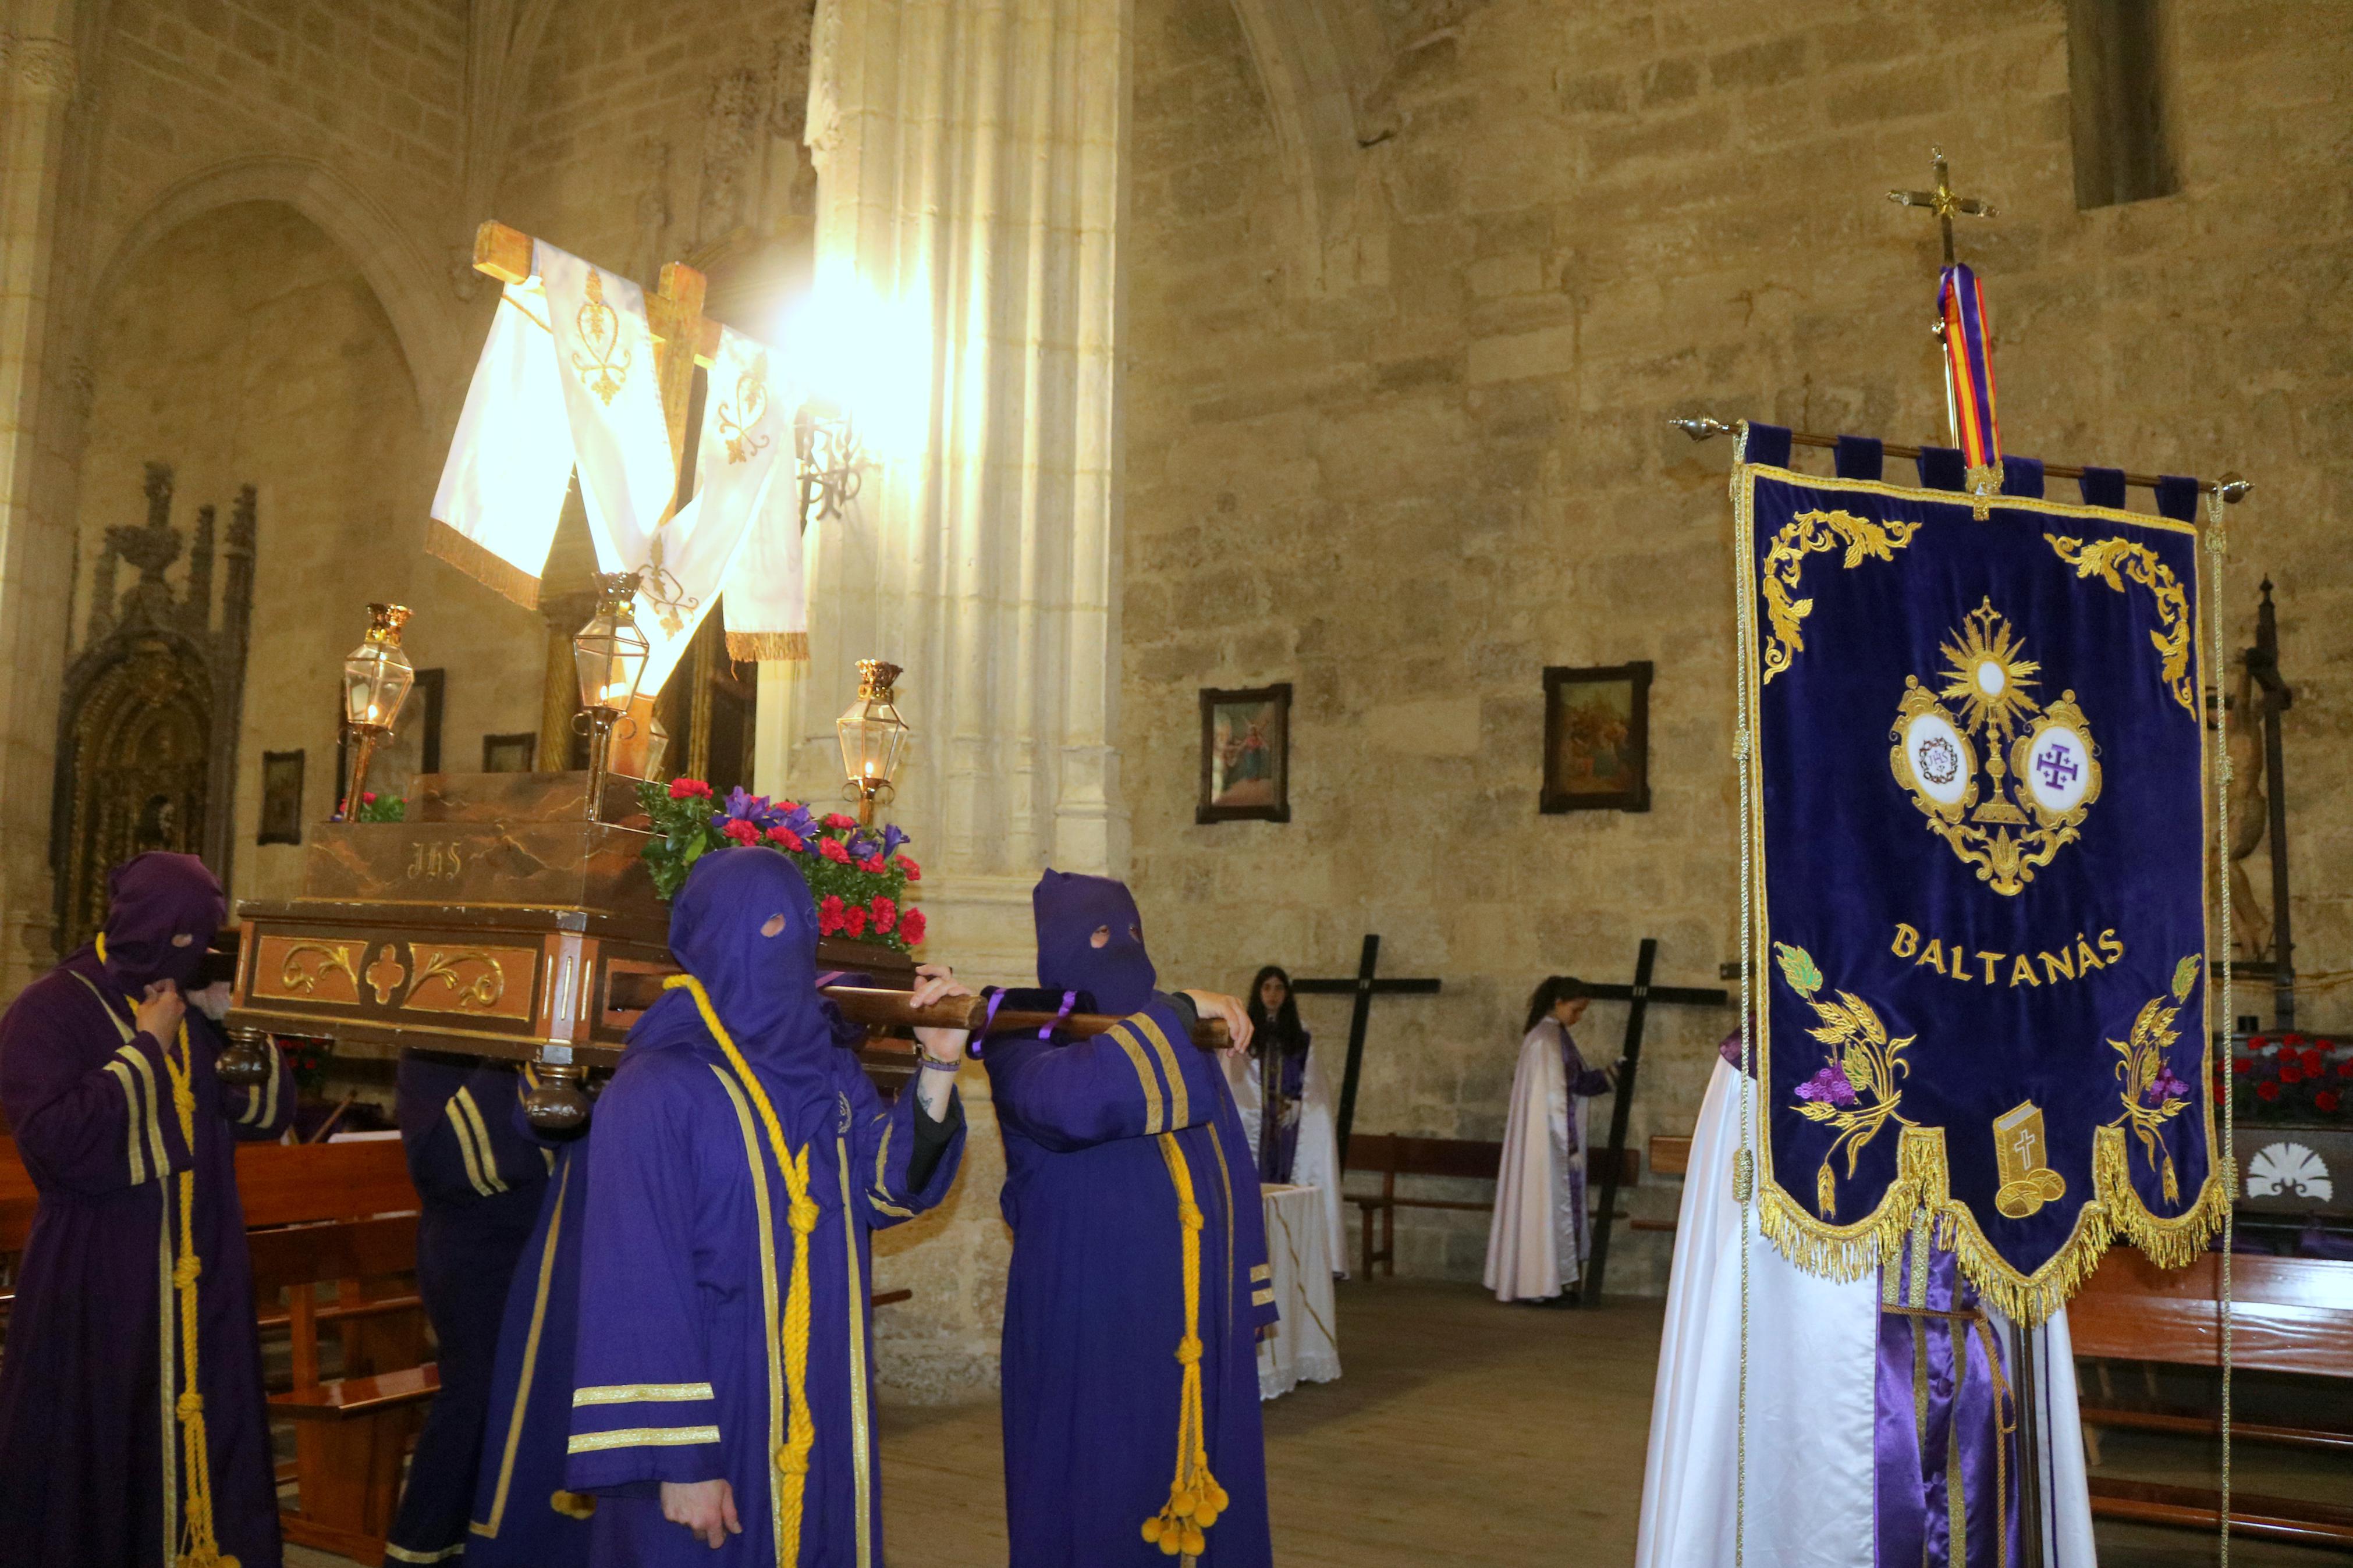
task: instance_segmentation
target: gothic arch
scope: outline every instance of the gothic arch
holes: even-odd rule
[[[256,202],[281,203],[301,214],[337,244],[357,266],[389,320],[414,382],[420,417],[430,423],[464,373],[457,309],[446,279],[385,209],[339,174],[313,160],[278,155],[254,155],[232,159],[174,183],[158,195],[116,245],[83,304],[80,330],[86,361],[103,302],[113,295],[140,258],[174,230],[222,206]]]
[[[1262,87],[1286,182],[1298,205],[1301,242],[1307,254],[1309,286],[1318,290],[1324,286],[1327,252],[1353,226],[1364,148],[1380,138],[1366,122],[1365,110],[1387,74],[1388,49],[1377,19],[1361,0],[1232,0]]]

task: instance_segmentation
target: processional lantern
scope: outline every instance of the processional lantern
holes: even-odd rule
[[[895,708],[893,683],[902,672],[900,667],[880,659],[860,660],[860,686],[858,697],[835,723],[845,772],[844,795],[858,800],[860,825],[871,827],[877,805],[887,805],[895,794],[894,776],[910,730]]]
[[[651,653],[650,643],[635,623],[634,602],[640,578],[637,572],[596,574],[597,605],[589,621],[573,637],[573,648],[583,710],[590,730],[589,784],[586,795],[587,817],[595,819],[608,761],[613,730],[633,702]]]
[[[411,613],[405,605],[372,602],[368,606],[372,622],[362,642],[343,662],[343,719],[350,731],[361,737],[348,794],[341,804],[342,814],[348,819],[364,798],[365,778],[375,745],[392,732],[399,713],[415,683],[416,671],[401,643],[401,630]]]

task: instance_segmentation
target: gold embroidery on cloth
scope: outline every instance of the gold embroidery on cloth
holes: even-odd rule
[[[584,301],[575,314],[575,327],[581,347],[572,351],[572,363],[584,386],[608,406],[626,383],[634,356],[622,346],[618,315],[605,300],[601,272],[592,267],[588,270]]]
[[[767,361],[765,352],[754,356],[749,367],[739,374],[732,398],[721,402],[713,412],[714,426],[724,439],[727,461],[732,465],[748,460],[771,445],[772,437],[754,434],[768,411]]]
[[[2198,714],[2198,696],[2189,668],[2193,632],[2185,591],[2172,571],[2144,543],[2116,537],[2087,542],[2048,532],[2044,536],[2061,561],[2074,567],[2080,580],[2096,578],[2118,593],[2126,592],[2125,576],[2152,591],[2160,628],[2149,633],[2149,640],[2160,658],[2161,675],[2178,702],[2194,717]]]
[[[1836,1218],[1836,1156],[1846,1151],[1846,1177],[1853,1178],[1861,1152],[1891,1120],[1905,1126],[1915,1125],[1897,1110],[1903,1097],[1895,1080],[1910,1069],[1900,1055],[1917,1037],[1892,1037],[1870,1004],[1842,989],[1834,1002],[1817,995],[1825,980],[1805,950],[1777,942],[1776,952],[1784,979],[1811,1005],[1821,1023],[1808,1032],[1829,1047],[1828,1064],[1799,1088],[1796,1110],[1808,1120],[1831,1125],[1836,1131],[1817,1172],[1817,1206],[1824,1221]]]
[[[1939,647],[1946,660],[1941,689],[1933,691],[1916,677],[1909,677],[1891,732],[1890,769],[1936,834],[1998,894],[2014,897],[2072,841],[2103,788],[2103,773],[2089,722],[2069,689],[2045,710],[2031,693],[2042,666],[2023,657],[2023,641],[1987,598]]]
[[[1991,1127],[2000,1183],[1995,1201],[1997,1211],[2010,1219],[2023,1219],[2066,1194],[2065,1179],[2047,1165],[2047,1145],[2042,1110],[2029,1099],[1993,1120]]]
[[[1892,563],[1894,551],[1906,547],[1921,525],[1916,521],[1892,520],[1883,522],[1854,516],[1842,510],[1801,512],[1778,531],[1766,554],[1761,592],[1772,634],[1764,647],[1762,680],[1767,682],[1789,667],[1804,646],[1799,624],[1812,612],[1811,599],[1795,599],[1807,555],[1846,545],[1842,566],[1850,571],[1867,558]]]
[[[590,1453],[621,1447],[692,1446],[721,1441],[718,1426],[707,1426],[633,1428],[575,1435],[569,1438],[568,1454]]]
[[[2164,1198],[2168,1204],[2179,1202],[2177,1170],[2164,1139],[2166,1125],[2189,1105],[2188,1085],[2172,1075],[2165,1058],[2180,1036],[2173,1024],[2197,979],[2203,955],[2190,954],[2180,961],[2173,978],[2171,1006],[2163,994],[2144,1004],[2126,1039],[2106,1042],[2122,1056],[2114,1071],[2124,1085],[2119,1096],[2124,1111],[2108,1125],[2128,1128],[2161,1179]]]
[[[605,1405],[659,1402],[685,1402],[714,1399],[713,1386],[706,1382],[682,1384],[639,1384],[587,1386],[575,1389],[572,1402],[575,1408]]]

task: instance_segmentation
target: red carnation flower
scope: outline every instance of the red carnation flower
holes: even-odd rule
[[[818,920],[820,935],[832,935],[841,931],[844,921],[844,902],[839,896],[828,895],[819,904]]]
[[[2246,1042],[2249,1050],[2260,1050],[2269,1042],[2266,1036],[2258,1034],[2249,1037]]]
[[[2348,1079],[2353,1079],[2353,1058],[2349,1058],[2338,1063],[2336,1069],[2337,1076]]]
[[[2322,1053],[2316,1048],[2306,1048],[2301,1055],[2301,1065],[2306,1076],[2317,1077],[2324,1071]]]
[[[849,865],[850,858],[840,841],[829,838],[820,838],[818,845],[819,852],[824,858],[841,864]]]
[[[368,805],[375,805],[378,797],[375,792],[363,792],[362,798],[362,804]]]
[[[669,790],[670,797],[675,800],[691,798],[708,798],[712,795],[712,787],[704,781],[682,776],[672,781]]]
[[[2279,1082],[2286,1084],[2294,1084],[2301,1081],[2305,1076],[2300,1067],[2293,1061],[2284,1062],[2279,1070]]]
[[[895,858],[895,864],[903,874],[907,882],[912,883],[919,882],[922,879],[922,869],[919,864],[911,858],[902,854]]]
[[[898,921],[898,910],[894,900],[886,896],[877,896],[871,900],[871,907],[875,926],[878,931],[888,933],[893,930]]]
[[[2232,1063],[2232,1069],[2235,1074],[2243,1076],[2251,1072],[2253,1064],[2250,1060],[2243,1058],[2238,1058]]]
[[[867,910],[860,907],[852,907],[846,910],[843,919],[843,933],[853,939],[863,937],[869,918]]]
[[[769,829],[765,836],[768,842],[790,852],[800,852],[806,849],[805,840],[789,827],[779,825]]]
[[[2267,1101],[2276,1100],[2280,1091],[2277,1082],[2266,1081],[2256,1086],[2255,1092],[2259,1097]]]
[[[749,821],[739,818],[732,818],[724,824],[722,830],[725,837],[739,845],[749,846],[756,844],[759,839],[759,831]]]
[[[775,802],[776,810],[787,816],[799,812],[802,808],[800,803],[787,799]]]
[[[2325,1113],[2333,1113],[2337,1111],[2340,1103],[2338,1095],[2333,1090],[2322,1089],[2314,1096],[2315,1107]]]
[[[911,945],[918,945],[923,942],[926,927],[926,916],[918,909],[908,909],[901,916],[899,921],[899,934]]]
[[[829,829],[843,830],[855,829],[858,826],[856,819],[839,813],[828,814],[822,820],[822,826]]]
[[[2307,1043],[2306,1037],[2295,1033],[2292,1033],[2283,1036],[2282,1043],[2291,1047],[2300,1048]]]

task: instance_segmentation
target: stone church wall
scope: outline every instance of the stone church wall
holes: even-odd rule
[[[1356,1123],[1363,1130],[1500,1137],[1526,990],[1547,972],[1625,981],[1641,935],[1661,938],[1661,979],[1705,985],[1736,952],[1736,850],[1730,790],[1728,442],[1695,448],[1663,420],[1691,411],[1909,439],[1939,439],[1944,421],[1931,341],[1936,226],[1880,193],[1925,184],[1932,142],[1953,156],[1957,184],[2003,209],[1962,235],[1994,302],[2006,445],[2055,460],[2255,477],[2260,492],[2232,521],[2232,638],[2244,646],[2262,574],[2278,584],[2284,657],[2299,693],[2287,737],[2300,969],[2353,964],[2353,821],[2330,782],[2348,763],[2347,583],[2334,535],[2348,508],[2353,368],[2321,323],[2340,312],[2348,262],[2339,92],[2353,40],[2347,14],[2276,3],[2182,6],[2168,78],[2180,195],[2080,213],[2073,203],[2064,6],[2041,0],[1943,9],[1914,4],[1564,5],[1541,0],[1438,0],[1386,7],[1388,56],[1354,81],[1353,195],[1324,182],[1322,235],[1302,232],[1303,162],[1286,164],[1271,100],[1231,0],[1138,3],[1123,728],[1137,888],[1165,975],[1240,988],[1261,961],[1323,976],[1350,971],[1362,931],[1381,932],[1385,970],[1445,978],[1441,997],[1377,1002]],[[1538,816],[1542,668],[1652,660],[1651,812]],[[1295,684],[1291,823],[1194,826],[1198,687]],[[1732,1012],[1655,1011],[1632,1133],[1686,1131]],[[1475,1279],[1484,1252],[1482,1217],[1423,1215],[1401,1228],[1401,1270]],[[1659,1287],[1663,1238],[1626,1236],[1617,1286]],[[1600,1005],[1580,1032],[1588,1059],[1613,1055],[1623,1010]],[[1326,1047],[1345,1038],[1345,1003],[1317,998],[1304,1011]],[[2304,1016],[2324,1027],[2353,1025],[2344,993],[2317,992]],[[1645,1181],[1632,1213],[1672,1213],[1673,1181]]]

